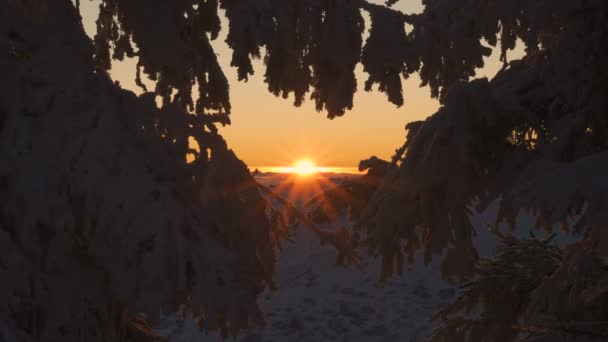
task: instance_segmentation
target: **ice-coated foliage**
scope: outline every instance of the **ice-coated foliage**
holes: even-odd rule
[[[457,282],[468,279],[472,281],[460,298],[439,317],[442,322],[434,337],[434,341],[494,341],[557,334],[605,339],[607,335],[606,295],[608,239],[607,215],[608,209],[606,178],[608,138],[608,105],[606,98],[608,69],[604,63],[602,45],[608,44],[608,4],[602,1],[429,1],[423,13],[414,20],[412,36],[414,49],[425,46],[416,42],[416,33],[423,32],[436,38],[428,40],[428,51],[422,48],[423,64],[420,77],[434,89],[439,86],[443,106],[426,120],[408,125],[407,141],[392,159],[399,169],[388,175],[370,202],[360,224],[369,236],[367,241],[373,252],[383,256],[385,274],[398,271],[404,254],[423,248],[427,260],[435,255],[443,257],[442,271],[447,278]],[[536,227],[550,232],[557,222],[565,229],[580,234],[581,241],[563,249],[550,265],[539,261],[540,255],[526,247],[538,242],[507,242],[496,259],[478,261],[472,237],[475,233],[469,218],[471,209],[483,210],[496,198],[501,198],[498,220],[514,224],[517,213],[523,208],[538,216]],[[504,55],[519,38],[527,47],[523,59],[506,63],[495,78],[461,82],[470,77],[486,51],[480,44],[481,37],[492,45],[499,44]],[[475,208],[470,208],[474,201],[480,204]],[[549,253],[536,247],[538,253]],[[576,217],[575,225],[567,224]]]
[[[238,67],[239,79],[245,79],[253,73],[251,57],[260,57],[260,48],[264,47],[266,51],[264,58],[266,69],[264,76],[269,90],[276,95],[286,97],[292,92],[295,97],[295,105],[301,105],[305,95],[312,86],[311,98],[315,101],[317,111],[326,110],[330,117],[341,115],[353,106],[353,95],[357,88],[354,69],[360,58],[364,25],[359,1],[281,1],[277,0],[263,1],[251,1],[223,0],[220,4],[226,11],[230,24],[227,42],[233,50],[232,65]]]
[[[478,275],[474,280],[463,285],[461,294],[455,301],[441,309],[433,318],[440,323],[430,340],[434,342],[453,341],[512,341],[519,339],[534,340],[539,337],[545,337],[547,341],[563,339],[567,340],[596,341],[605,340],[607,332],[606,318],[608,300],[605,287],[608,271],[593,250],[576,245],[566,248],[560,248],[551,244],[550,239],[540,240],[533,238],[522,240],[509,236],[499,235],[502,244],[495,258],[479,260],[476,271]]]
[[[436,255],[443,258],[442,272],[447,279],[458,282],[480,278],[477,253],[472,241],[475,234],[470,218],[471,210],[483,210],[496,199],[501,199],[498,220],[514,224],[517,213],[524,208],[537,216],[536,227],[550,232],[557,222],[565,229],[581,235],[581,241],[573,246],[577,253],[564,252],[564,261],[553,269],[543,267],[550,279],[557,270],[590,267],[595,280],[571,292],[570,299],[581,295],[586,289],[606,282],[605,264],[608,245],[606,172],[608,139],[606,88],[608,69],[604,63],[602,46],[608,43],[608,5],[602,1],[467,1],[427,0],[420,15],[402,15],[385,7],[366,4],[361,6],[370,13],[372,26],[368,40],[362,51],[362,63],[370,75],[366,88],[377,82],[395,104],[402,104],[399,76],[419,72],[423,84],[431,87],[432,95],[440,97],[442,105],[439,111],[423,121],[408,124],[406,143],[397,150],[392,162],[393,166],[354,225],[362,229],[371,253],[384,257],[382,276],[400,272],[406,256],[411,260],[417,250],[423,249],[427,262]],[[543,312],[550,317],[534,328],[549,335],[559,330],[551,321],[560,317],[576,318],[576,312],[589,308],[592,313],[571,324],[588,325],[589,329],[573,329],[570,334],[592,334],[605,337],[608,333],[596,326],[608,326],[608,318],[603,311],[595,311],[579,302],[564,311]],[[329,208],[349,208],[347,196],[354,184],[347,183],[316,197],[313,216],[324,220],[333,218]],[[491,51],[485,44],[499,47],[504,65],[494,79],[471,79]],[[466,340],[477,341],[479,334],[470,335],[474,325],[463,322],[447,327],[438,336],[453,337],[454,329],[459,329]],[[509,61],[506,56],[518,40],[525,45],[525,55],[521,60]],[[564,293],[547,291],[551,283],[547,279],[544,287],[535,282],[529,292],[541,288],[554,301],[562,300]],[[595,300],[605,300],[605,285],[598,285],[596,292]],[[576,282],[576,274],[563,271],[561,276],[569,284]],[[485,334],[488,341],[501,335],[501,329]],[[478,296],[475,305],[484,305],[489,297]],[[498,315],[496,306],[487,308],[488,315]],[[403,23],[412,25],[412,32],[403,32]],[[512,319],[522,319],[523,311],[517,311]],[[588,258],[599,261],[584,265]],[[523,268],[534,269],[534,261]],[[567,224],[576,216],[575,226]]]
[[[209,117],[211,122],[229,123],[228,115],[230,111],[227,80],[217,61],[217,58],[208,40],[217,38],[220,27],[217,12],[217,1],[191,1],[187,0],[169,1],[135,1],[103,0],[100,6],[100,13],[97,23],[97,33],[95,37],[95,61],[97,70],[106,71],[111,68],[111,59],[121,60],[125,57],[138,56],[136,83],[145,90],[147,90],[141,79],[142,72],[156,82],[156,94],[162,97],[165,104],[172,103],[178,105],[183,110],[196,111],[200,116],[215,113],[214,117]],[[195,104],[192,98],[193,89],[196,85],[198,97]]]
[[[0,3],[0,73],[0,277],[1,281],[0,302],[0,340],[77,341],[149,341],[158,338],[143,322],[154,325],[160,313],[181,311],[199,319],[202,328],[234,333],[263,321],[257,302],[257,294],[273,285],[274,245],[284,234],[287,221],[279,219],[242,162],[228,148],[220,136],[203,126],[205,122],[171,102],[158,109],[150,92],[137,96],[116,86],[103,71],[94,69],[93,46],[84,33],[77,11],[69,1],[17,1],[8,3],[4,1]],[[189,137],[197,141],[200,149],[189,149]],[[188,152],[197,154],[191,163],[185,163]]]
[[[439,311],[434,318],[443,320],[442,325],[431,339],[433,341],[445,341],[462,340],[481,341],[487,340],[500,341],[513,341],[518,335],[518,319],[530,302],[532,293],[538,283],[555,271],[564,257],[562,251],[557,247],[551,246],[545,241],[530,240],[520,241],[511,237],[503,237],[504,244],[499,251],[495,259],[483,260],[479,262],[479,270],[480,278],[463,286],[463,290],[459,298]],[[485,303],[475,318],[479,301]]]
[[[505,50],[511,48],[513,39],[520,38],[526,45],[526,56],[521,60],[511,62],[490,81],[484,79],[458,83],[444,88],[443,105],[439,111],[424,121],[408,126],[407,142],[393,159],[400,167],[387,180],[368,208],[367,225],[377,247],[393,239],[392,234],[402,235],[408,243],[422,244],[429,256],[443,253],[446,247],[458,250],[461,257],[475,257],[469,240],[474,233],[468,219],[469,204],[476,198],[480,199],[479,210],[498,197],[503,197],[499,218],[512,222],[518,209],[530,209],[539,212],[539,227],[550,228],[553,222],[564,220],[572,214],[583,214],[583,227],[604,232],[606,207],[605,178],[601,176],[606,166],[605,150],[607,146],[605,84],[607,69],[600,61],[601,52],[600,45],[608,39],[608,29],[603,21],[607,13],[606,3],[599,1],[583,1],[490,2],[467,1],[458,7],[459,2],[428,1],[426,9],[418,18],[427,25],[424,17],[445,18],[439,32],[453,40],[453,49],[434,52],[446,59],[460,59],[465,65],[475,48],[458,49],[461,40],[485,38],[490,44],[497,41],[484,31],[489,27],[501,27],[501,47]],[[436,68],[439,79],[451,79],[447,75],[439,76],[442,68]],[[451,29],[454,27],[468,27],[471,31]],[[385,212],[399,213],[397,217],[389,217]],[[483,49],[477,49],[477,56],[483,55]],[[382,246],[381,253],[391,255]],[[605,236],[598,231],[594,236]],[[456,258],[448,257],[453,264]]]
[[[333,186],[317,195],[308,201],[305,205],[308,215],[313,222],[320,223],[330,223],[340,221],[345,218],[348,221],[357,221],[364,210],[369,200],[383,180],[383,178],[390,170],[394,166],[388,162],[380,159],[374,156],[366,160],[361,161],[359,165],[359,171],[367,171],[366,175],[359,176],[346,177],[338,184]]]
[[[482,55],[489,55],[491,50],[481,45],[478,38],[495,35],[499,29],[496,21],[493,27],[472,27],[470,35],[463,36],[456,33],[461,27],[453,27],[454,33],[443,38],[444,28],[433,13],[414,16],[362,0],[326,1],[315,0],[289,1],[212,0],[146,1],[102,0],[95,39],[95,57],[97,70],[109,70],[112,58],[139,57],[137,83],[143,87],[141,72],[156,82],[156,93],[169,103],[173,95],[183,108],[203,113],[209,111],[220,114],[215,119],[223,124],[229,123],[230,106],[226,79],[218,64],[209,41],[217,37],[220,26],[217,7],[224,9],[228,22],[227,44],[233,49],[231,65],[237,68],[239,79],[244,80],[254,73],[251,58],[263,58],[265,65],[264,78],[272,94],[288,97],[293,92],[296,106],[300,105],[308,93],[319,111],[325,110],[330,118],[342,115],[353,106],[353,96],[358,87],[354,72],[356,64],[362,63],[369,76],[364,88],[369,91],[376,83],[392,103],[403,105],[401,76],[407,77],[420,69],[423,83],[431,86],[436,97],[443,88],[474,75],[474,68],[483,65]],[[363,42],[362,36],[364,29],[363,10],[372,18],[367,41]],[[465,58],[464,62],[448,59],[452,51]],[[191,90],[198,85],[198,99],[193,106]],[[406,33],[405,23],[416,24],[413,32]],[[438,5],[433,11],[442,13],[447,10]],[[496,39],[487,38],[491,44],[496,45]]]

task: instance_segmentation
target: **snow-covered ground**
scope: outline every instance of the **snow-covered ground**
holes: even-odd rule
[[[364,270],[335,266],[335,252],[331,246],[321,246],[317,237],[303,228],[295,228],[294,243],[285,242],[279,255],[275,278],[278,289],[273,293],[264,293],[260,299],[260,305],[266,316],[267,322],[266,326],[239,336],[236,340],[244,342],[267,341],[423,341],[431,331],[430,317],[437,307],[455,295],[455,290],[439,279],[437,269],[417,264],[401,276],[379,283],[379,260],[366,257]],[[217,335],[202,335],[194,321],[167,317],[159,330],[176,342],[205,341],[221,341]]]
[[[335,252],[331,246],[320,246],[317,236],[298,226],[295,230],[294,243],[285,242],[279,255],[275,278],[278,289],[273,293],[264,293],[260,299],[260,305],[266,316],[267,323],[265,327],[245,333],[233,340],[241,342],[284,341],[425,341],[432,331],[431,316],[439,306],[451,300],[456,294],[456,289],[440,279],[438,268],[439,257],[428,267],[423,265],[421,256],[416,258],[416,263],[401,276],[396,276],[382,283],[378,282],[380,269],[379,260],[366,256],[364,270],[335,266]],[[221,341],[218,335],[202,335],[195,322],[168,317],[163,321],[160,331],[174,342]],[[471,217],[477,232],[475,243],[481,256],[489,256],[495,253],[496,239],[487,231],[487,224],[495,221],[497,205],[493,205],[486,212]],[[266,185],[271,186],[284,196],[288,197],[291,188],[284,187],[285,177],[277,175],[258,178]],[[521,231],[516,235],[527,236],[533,220],[529,217],[522,216],[517,219]],[[308,192],[304,198],[296,198],[301,203],[315,194]]]
[[[265,341],[422,341],[428,336],[431,326],[429,319],[437,306],[454,296],[455,290],[440,280],[435,269],[416,265],[402,276],[391,279],[382,284],[378,283],[379,264],[377,260],[367,258],[365,270],[335,266],[335,252],[329,246],[320,246],[316,237],[304,230],[297,230],[294,244],[286,243],[279,257],[276,279],[278,291],[262,295],[260,304],[267,317],[267,326],[235,339],[242,342]],[[173,341],[185,342],[194,341],[220,341],[217,336],[201,336],[194,321],[177,321],[165,320],[163,329]]]

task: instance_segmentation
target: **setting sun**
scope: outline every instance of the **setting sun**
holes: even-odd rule
[[[299,160],[292,168],[292,172],[301,175],[307,175],[318,172],[318,169],[312,161],[308,160]]]

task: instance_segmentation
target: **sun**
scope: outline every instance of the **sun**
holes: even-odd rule
[[[303,159],[305,160],[300,160],[294,164],[295,165],[291,168],[293,173],[295,173],[299,175],[310,175],[310,174],[318,172],[318,168],[315,165],[311,160]]]

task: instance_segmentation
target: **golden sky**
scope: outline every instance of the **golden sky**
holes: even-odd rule
[[[363,84],[367,77],[359,64],[356,72],[359,90],[355,95],[354,109],[343,116],[332,120],[326,119],[326,113],[315,111],[314,102],[308,100],[300,108],[293,107],[293,98],[283,99],[269,93],[263,79],[263,63],[259,60],[254,63],[255,74],[246,82],[238,82],[235,68],[230,67],[231,52],[225,43],[226,30],[222,30],[219,38],[212,43],[216,51],[223,69],[229,81],[232,110],[231,117],[232,125],[220,129],[228,144],[248,166],[275,166],[292,165],[299,159],[310,159],[318,165],[348,167],[357,166],[359,161],[374,155],[387,160],[405,140],[405,124],[411,121],[420,120],[435,112],[439,105],[435,99],[431,99],[428,87],[419,88],[420,81],[416,75],[404,82],[405,105],[398,109],[387,101],[385,94],[377,92],[364,92]],[[114,64],[111,73],[113,78],[120,81],[122,86],[136,92],[141,92],[135,85],[135,65],[133,60]],[[98,1],[81,1],[81,11],[87,33],[94,36],[95,22],[98,11]],[[499,52],[495,51],[486,64],[485,68],[478,73],[479,77],[494,75],[501,65],[498,59]],[[421,12],[421,0],[400,1],[395,7],[407,13]],[[373,0],[370,2],[383,3],[385,0]]]

